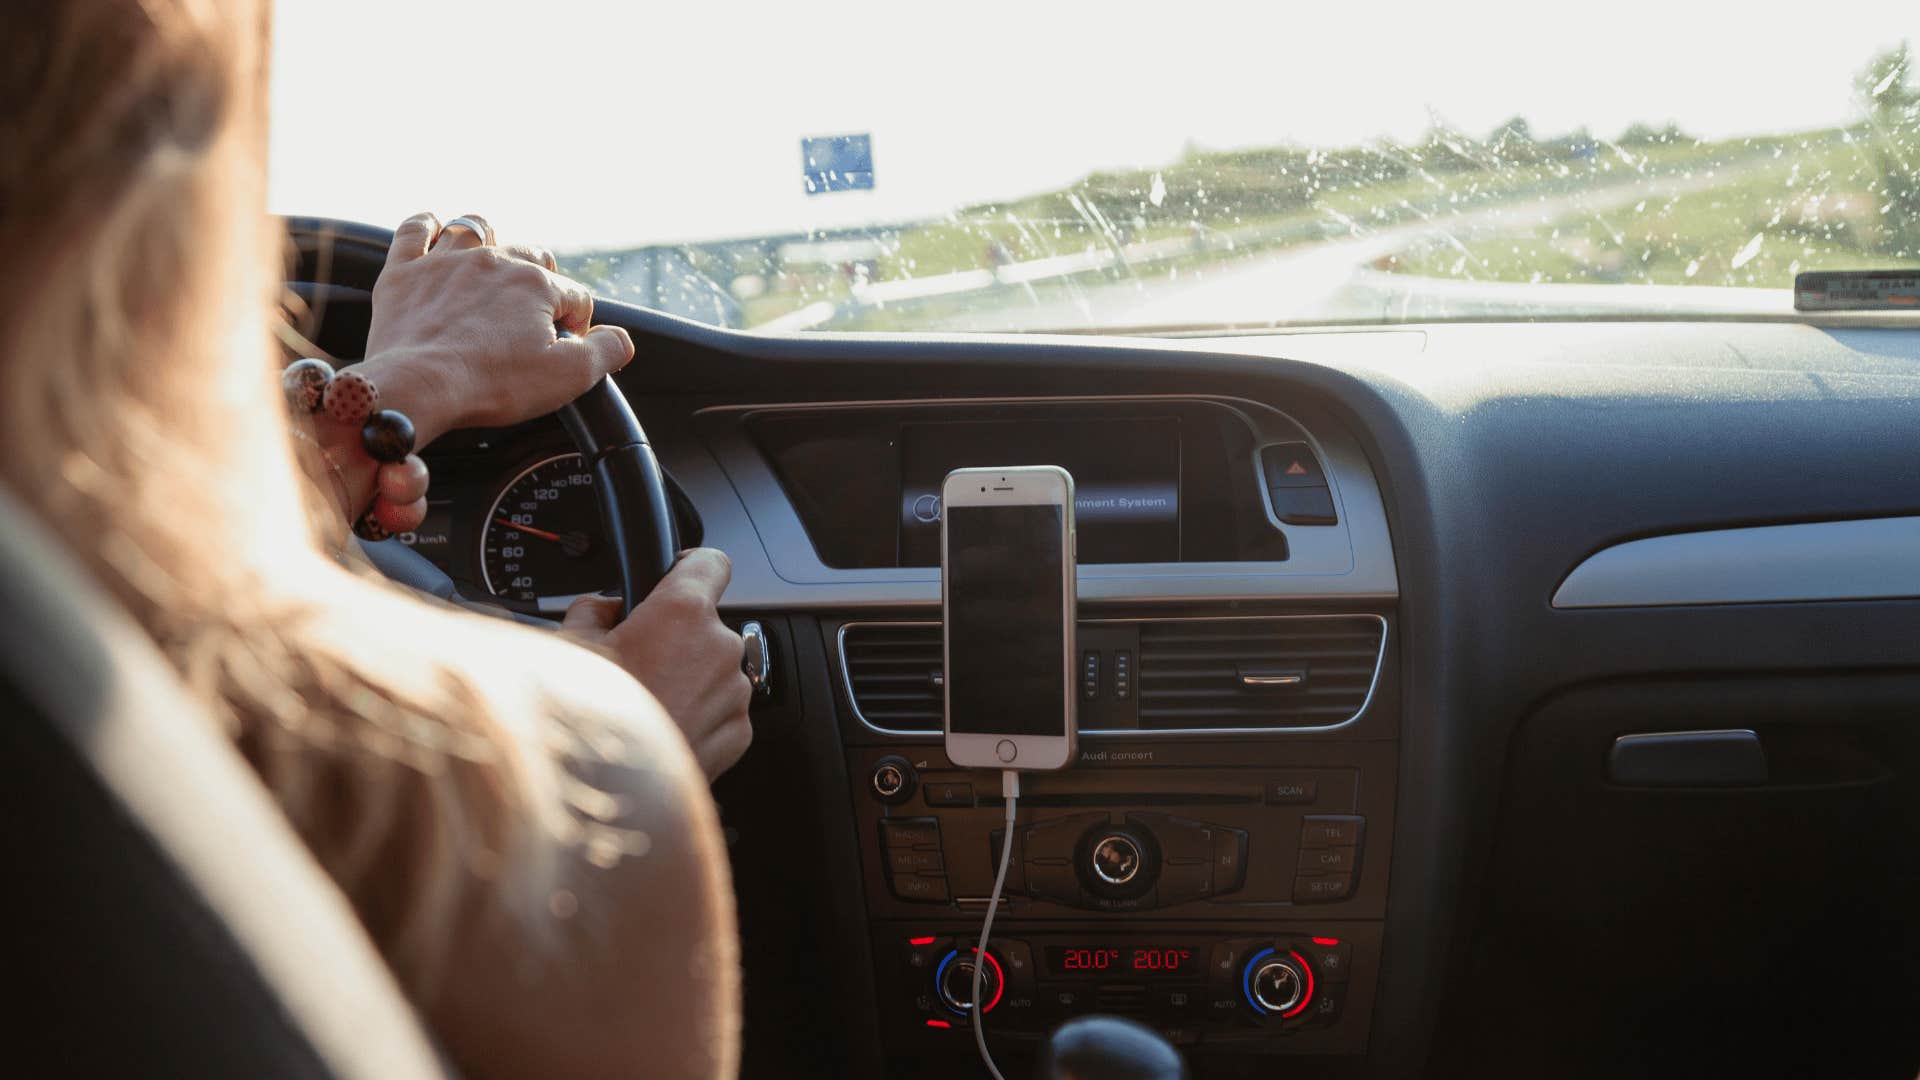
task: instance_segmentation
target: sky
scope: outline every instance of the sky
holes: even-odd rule
[[[921,219],[964,205],[1022,196],[1067,184],[1094,169],[1167,164],[1188,146],[1347,145],[1382,137],[1417,139],[1435,118],[1482,135],[1517,113],[1539,138],[1585,126],[1608,138],[1635,121],[1679,123],[1689,134],[1712,137],[1827,126],[1856,118],[1851,78],[1877,51],[1920,36],[1920,0],[1852,0],[1849,4],[1614,0],[1604,3],[1302,3],[1273,0],[1053,3],[1048,0],[880,0],[732,2],[725,0],[275,0],[271,208],[390,224],[417,210],[484,213],[504,237],[569,251]],[[875,190],[806,195],[799,140],[848,133],[872,134]]]

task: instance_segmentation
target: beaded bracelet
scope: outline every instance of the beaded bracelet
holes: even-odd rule
[[[353,525],[354,534],[373,542],[419,526],[413,503],[398,503],[388,497],[389,490],[406,490],[411,480],[426,469],[424,462],[414,453],[415,429],[409,417],[395,410],[378,408],[378,388],[360,372],[349,370],[336,373],[329,363],[313,357],[292,362],[283,372],[280,380],[290,409],[297,415],[322,412],[341,424],[359,425],[361,447],[379,464],[376,476],[376,495],[370,508]]]

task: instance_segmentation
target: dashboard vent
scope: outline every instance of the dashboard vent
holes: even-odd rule
[[[908,624],[866,623],[846,626],[841,633],[841,654],[853,705],[860,716],[870,725],[886,730],[939,733],[942,729],[944,691],[940,679],[943,662],[943,637],[939,623]]]
[[[1139,727],[1162,729],[1318,727],[1339,724],[1358,715],[1370,695],[1383,651],[1384,621],[1374,616],[1302,616],[1278,618],[1149,621],[1141,623],[1138,674]]]

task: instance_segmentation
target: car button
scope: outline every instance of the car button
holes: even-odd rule
[[[1328,848],[1302,848],[1299,856],[1298,869],[1300,873],[1351,873],[1356,863],[1356,849],[1352,847],[1332,847]]]
[[[1310,447],[1303,442],[1291,442],[1264,447],[1261,454],[1267,487],[1275,488],[1325,487],[1326,480],[1320,465]]]

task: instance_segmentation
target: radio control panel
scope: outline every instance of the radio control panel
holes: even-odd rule
[[[1393,740],[1254,742],[1097,743],[1071,770],[1025,775],[999,916],[984,959],[975,950],[1007,826],[997,775],[952,767],[935,747],[873,747],[849,751],[879,991],[888,1044],[902,1055],[958,1053],[969,1047],[976,971],[989,1038],[1034,1039],[1076,1015],[1107,1014],[1140,1018],[1194,1053],[1364,1054],[1384,923],[1396,760]]]

